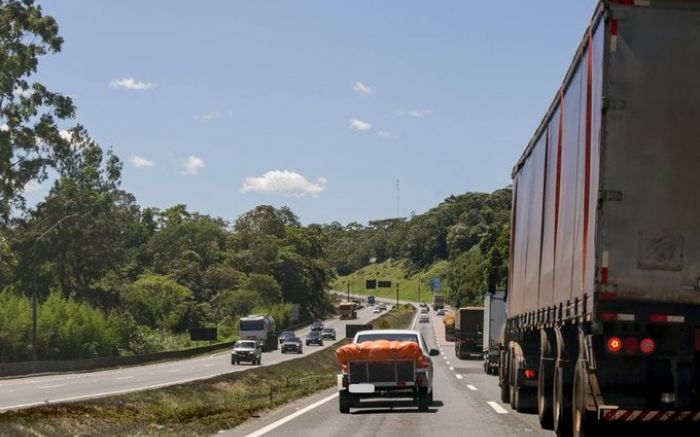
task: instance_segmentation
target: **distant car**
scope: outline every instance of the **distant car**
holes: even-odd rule
[[[422,313],[419,317],[419,323],[425,323],[429,322],[429,318],[428,314]]]
[[[421,307],[421,314],[427,314],[429,312],[429,308],[427,306],[425,307]]]
[[[439,316],[444,316],[445,314],[445,309],[438,309],[436,315]]]
[[[323,330],[324,326],[322,322],[318,320],[317,320],[313,322],[311,326],[311,331],[317,331],[319,332]]]
[[[336,340],[336,330],[333,328],[324,328],[322,332],[322,338],[325,339],[329,339]]]
[[[282,331],[279,336],[279,343],[282,344],[283,344],[286,339],[291,337],[295,337],[297,335],[292,331]]]
[[[373,313],[378,314],[382,312],[382,311],[380,307],[376,307],[373,309]]]
[[[238,365],[241,361],[249,362],[254,365],[258,365],[261,364],[262,348],[260,342],[253,340],[239,340],[234,344],[231,355],[231,365]]]
[[[281,353],[295,352],[301,354],[303,351],[303,345],[301,340],[297,337],[288,337],[284,342],[281,347]]]
[[[323,346],[323,338],[320,331],[311,331],[306,337],[306,345],[317,344],[315,345]]]

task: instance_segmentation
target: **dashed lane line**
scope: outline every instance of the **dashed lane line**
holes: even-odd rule
[[[449,369],[450,371],[454,371],[454,367],[450,366]]]
[[[496,402],[492,401],[487,401],[487,403],[496,413],[501,414],[507,414],[507,410],[506,410],[500,405]]]
[[[130,375],[130,376],[121,377],[117,378],[114,379],[116,380],[126,380],[134,378],[134,375]]]
[[[463,379],[463,376],[461,374],[456,374],[457,379],[461,379],[459,380]]]
[[[56,384],[58,385],[54,385],[40,386],[37,388],[41,389],[49,389],[54,388],[63,387],[67,384]]]
[[[478,391],[478,388],[473,385],[469,384],[468,383],[467,387],[469,390],[474,391]]]

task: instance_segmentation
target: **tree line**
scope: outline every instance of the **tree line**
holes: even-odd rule
[[[177,348],[188,344],[187,332],[191,327],[218,326],[221,339],[235,335],[236,318],[254,311],[272,313],[282,326],[289,322],[292,304],[300,305],[302,316],[323,315],[330,307],[324,291],[334,272],[324,258],[325,235],[319,226],[302,226],[292,210],[261,205],[231,222],[189,210],[182,204],[162,210],[140,206],[133,195],[120,187],[123,165],[119,157],[93,140],[82,125],[72,124],[76,109],[71,97],[47,89],[44,85],[34,80],[41,57],[60,52],[63,44],[57,22],[31,0],[0,1],[0,361],[17,361],[31,358],[31,300],[35,290],[38,298],[38,358],[43,359],[77,358],[144,353]],[[24,195],[27,187],[49,180],[52,184],[48,195],[36,205],[28,206]]]
[[[401,218],[371,221],[365,226],[358,223],[351,223],[344,226],[337,222],[322,226],[330,241],[326,252],[331,263],[339,275],[347,275],[373,262],[381,262],[391,259],[405,259],[409,267],[407,276],[425,269],[440,260],[447,260],[449,267],[445,278],[447,287],[445,293],[450,305],[459,306],[480,303],[489,285],[498,288],[505,287],[508,271],[507,267],[512,191],[509,187],[489,193],[469,193],[449,197],[427,212],[407,219]]]

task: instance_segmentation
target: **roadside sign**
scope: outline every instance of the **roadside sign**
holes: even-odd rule
[[[392,281],[383,280],[379,280],[378,283],[378,287],[381,288],[391,288],[392,286]]]
[[[431,280],[431,288],[433,292],[438,291],[440,291],[441,287],[441,278],[439,277],[433,277]]]
[[[373,279],[368,279],[370,280],[366,280],[366,289],[376,289],[377,287],[377,280]]]

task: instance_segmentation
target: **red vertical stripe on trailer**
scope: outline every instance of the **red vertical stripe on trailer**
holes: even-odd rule
[[[585,159],[584,194],[583,247],[583,280],[582,284],[584,294],[587,290],[585,290],[588,254],[589,230],[590,198],[591,168],[592,127],[592,107],[593,55],[593,30],[591,25],[588,34],[588,58],[586,100],[586,126]]]
[[[559,121],[557,145],[556,183],[555,192],[555,211],[554,234],[554,262],[556,266],[556,258],[558,234],[559,211],[560,201],[561,168],[563,141],[564,106],[564,89],[563,86],[560,90],[559,117]]]
[[[548,126],[544,133],[545,137],[545,141],[544,145],[545,149],[544,166],[544,178],[542,194],[541,224],[540,231],[540,242],[539,265],[538,271],[541,273],[538,276],[538,291],[540,288],[541,277],[544,240],[546,210],[546,199],[548,179],[549,153],[549,128]],[[538,292],[538,301],[539,299],[539,290]]]

